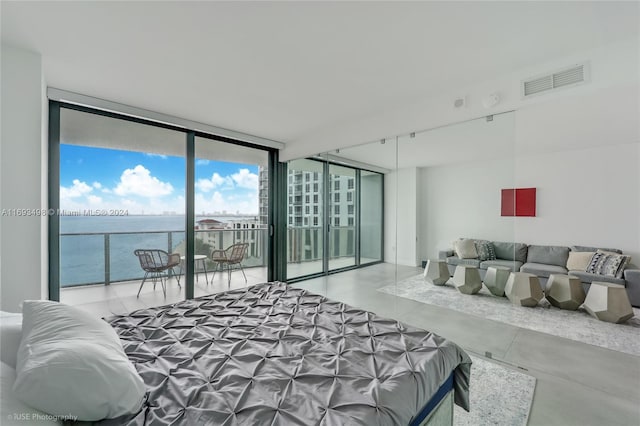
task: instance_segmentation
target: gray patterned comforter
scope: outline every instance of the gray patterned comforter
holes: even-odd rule
[[[148,388],[147,400],[139,413],[126,417],[101,421],[102,425],[407,425],[454,370],[455,402],[468,410],[468,387],[471,360],[457,345],[431,333],[295,288],[275,282],[184,301],[168,306],[139,310],[127,315],[107,319],[120,336],[125,350]]]

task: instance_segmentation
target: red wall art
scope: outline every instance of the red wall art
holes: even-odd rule
[[[502,189],[501,194],[501,216],[521,216],[536,217],[536,188],[517,188],[515,189]]]

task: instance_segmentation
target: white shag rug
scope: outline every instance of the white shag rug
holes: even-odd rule
[[[576,311],[563,310],[552,306],[545,299],[535,308],[515,306],[505,297],[494,297],[484,286],[478,294],[472,295],[461,294],[450,282],[443,286],[435,286],[425,281],[421,274],[390,285],[380,288],[379,291],[425,303],[435,305],[484,318],[597,346],[634,355],[640,356],[640,310],[634,307],[634,317],[622,324],[615,324],[599,321],[580,308]]]

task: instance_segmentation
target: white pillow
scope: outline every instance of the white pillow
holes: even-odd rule
[[[456,242],[455,249],[457,256],[462,259],[474,259],[478,258],[478,254],[475,245],[475,241],[470,239],[461,239]]]
[[[27,425],[48,426],[58,426],[62,424],[61,420],[40,411],[32,408],[19,401],[13,392],[12,388],[16,378],[16,374],[14,369],[4,362],[0,362],[0,412],[1,418],[0,423],[3,426],[23,426]]]
[[[55,302],[39,300],[23,302],[23,337],[18,351],[17,374],[14,391],[22,401],[49,414],[77,416],[78,420],[93,421],[138,412],[146,395],[144,383],[123,351],[119,338],[111,326],[102,320],[74,307]]]
[[[566,266],[567,270],[581,271],[585,271],[587,268],[594,253],[596,252],[580,252],[570,251],[568,257]]]
[[[18,313],[10,313],[0,311],[0,361],[7,364],[12,368],[16,369],[16,360],[18,348],[22,337],[22,314]]]

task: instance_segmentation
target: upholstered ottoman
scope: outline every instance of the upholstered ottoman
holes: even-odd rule
[[[453,282],[458,290],[459,291],[464,294],[469,294],[469,295],[478,293],[482,287],[482,282],[477,268],[472,266],[458,265],[455,270],[453,278]]]
[[[493,267],[488,267],[484,279],[484,284],[494,296],[503,296],[505,295],[504,291],[506,283],[510,275],[511,269],[507,267],[495,266],[491,266]]]
[[[544,296],[537,276],[533,274],[521,272],[512,272],[507,281],[505,288],[505,294],[514,305],[517,305],[529,307],[535,307]]]
[[[617,323],[622,323],[633,317],[634,313],[629,301],[625,287],[621,285],[611,283],[592,281],[583,306],[588,313],[602,321]]]
[[[586,296],[580,279],[572,276],[560,274],[550,274],[548,281],[546,298],[552,305],[562,309],[575,310],[584,302]]]
[[[433,260],[431,259],[427,261],[424,272],[424,279],[428,282],[434,285],[444,285],[448,281],[449,277],[449,271],[446,264],[446,261],[440,260]]]

